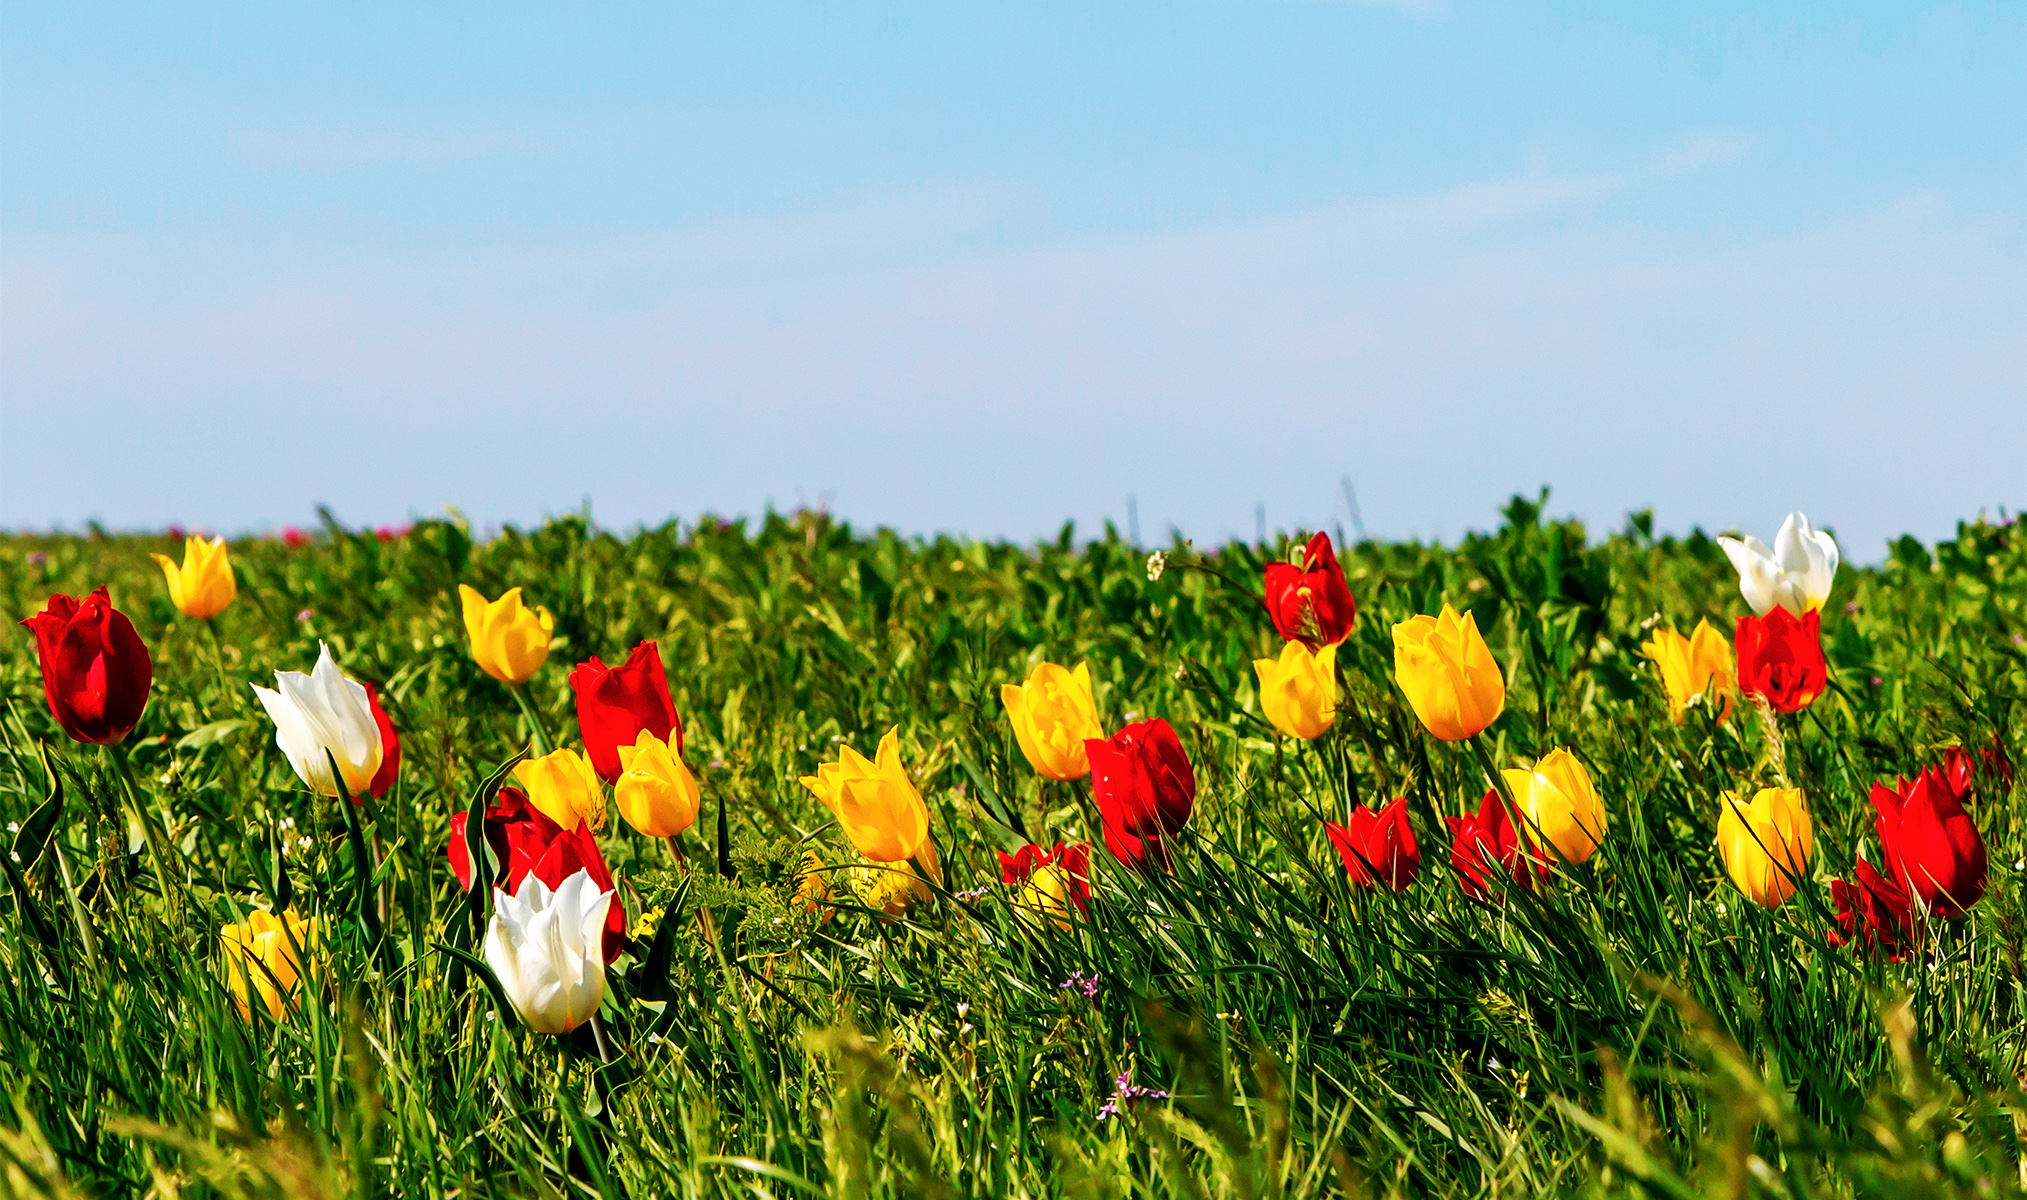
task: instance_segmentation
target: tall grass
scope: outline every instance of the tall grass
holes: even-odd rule
[[[1833,689],[1798,719],[1695,711],[1678,727],[1638,646],[1656,620],[1682,629],[1743,611],[1731,569],[1708,537],[1655,538],[1642,517],[1602,540],[1517,498],[1497,531],[1447,547],[1366,542],[1343,554],[1361,616],[1341,655],[1352,690],[1330,735],[1310,745],[1279,738],[1260,717],[1249,663],[1279,646],[1257,598],[1262,564],[1289,546],[1170,547],[1161,578],[1117,535],[1023,546],[864,533],[811,512],[611,534],[572,517],[478,541],[457,521],[424,521],[391,541],[328,523],[308,546],[235,542],[241,596],[212,629],[174,614],[142,536],[0,537],[0,593],[15,618],[104,582],[153,650],[154,698],[122,756],[67,742],[49,715],[27,631],[0,642],[0,813],[31,841],[0,918],[0,1191],[8,1195],[311,1196],[1054,1196],[2011,1195],[2023,1190],[2021,797],[1982,781],[1975,811],[1994,864],[1987,899],[1899,963],[1831,947],[1827,886],[1872,842],[1869,787],[1963,746],[2019,745],[2027,694],[2027,537],[1982,521],[1932,549],[1903,538],[1878,569],[1845,568],[1825,616]],[[587,1039],[540,1038],[498,1020],[483,984],[438,947],[471,944],[470,918],[444,857],[450,817],[532,733],[506,691],[471,662],[456,605],[456,584],[519,586],[556,615],[556,645],[530,693],[549,732],[574,734],[570,664],[658,640],[706,799],[683,862],[615,822],[602,837],[637,933],[606,1008],[617,1060],[603,1066]],[[1423,735],[1390,680],[1390,624],[1447,602],[1476,613],[1511,681],[1507,711],[1487,734],[1502,765],[1570,746],[1591,768],[1612,820],[1597,857],[1499,905],[1469,901],[1456,885],[1439,816],[1474,808],[1487,783],[1475,758]],[[1095,835],[1088,783],[1040,785],[1017,749],[997,694],[1041,659],[1090,663],[1106,725],[1161,714],[1181,732],[1202,786],[1172,874],[1133,875],[1097,853],[1096,904],[1068,933],[1020,921],[993,851]],[[247,685],[312,663],[322,639],[351,675],[378,682],[404,742],[400,784],[368,812],[385,937],[368,941],[342,814],[298,785]],[[856,904],[853,856],[798,780],[847,744],[866,751],[893,725],[931,808],[948,891],[896,922]],[[1756,908],[1727,883],[1712,846],[1718,793],[1786,779],[1805,789],[1819,834],[1811,881],[1778,911]],[[242,1020],[227,988],[218,930],[285,893],[332,930],[293,1012]],[[1401,895],[1351,888],[1318,819],[1407,794],[1425,869]],[[813,912],[793,898],[805,849],[827,862],[832,905]],[[45,850],[31,817],[60,787],[64,808]],[[1122,1080],[1166,1092],[1099,1117]],[[128,817],[120,771],[130,771],[146,822]]]

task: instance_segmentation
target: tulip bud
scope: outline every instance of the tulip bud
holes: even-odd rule
[[[1740,591],[1757,616],[1765,616],[1778,606],[1797,619],[1822,607],[1829,596],[1839,564],[1839,550],[1829,534],[1811,529],[1806,517],[1798,512],[1790,514],[1780,529],[1772,548],[1750,535],[1742,541],[1725,536],[1716,539],[1740,574]]]
[[[88,744],[113,745],[124,739],[140,721],[152,686],[152,663],[148,650],[125,615],[112,607],[106,587],[101,586],[80,602],[64,594],[51,595],[43,611],[20,622],[35,635],[46,700],[56,721],[73,740]]]
[[[1052,779],[1071,780],[1086,776],[1091,770],[1084,741],[1105,737],[1097,713],[1087,664],[1081,662],[1073,672],[1050,662],[1037,663],[1024,685],[1002,685],[1001,696],[1023,753],[1037,773]]]
[[[1564,862],[1581,863],[1588,860],[1602,842],[1607,817],[1586,769],[1568,750],[1558,748],[1540,760],[1531,770],[1511,769],[1501,771],[1518,807],[1528,821],[1530,833],[1552,845]]]
[[[882,863],[901,863],[916,856],[928,842],[928,809],[899,761],[898,728],[889,730],[878,745],[875,759],[870,761],[848,746],[842,746],[839,761],[821,764],[817,775],[799,779],[832,812],[844,834],[866,858]]]
[[[615,783],[623,769],[621,748],[634,745],[639,734],[645,730],[680,754],[682,747],[682,725],[674,707],[656,642],[644,641],[632,651],[624,665],[608,669],[596,656],[574,668],[568,680],[576,696],[578,720],[588,756],[602,779]]]
[[[1738,616],[1736,635],[1739,686],[1744,693],[1763,695],[1775,711],[1792,713],[1807,708],[1827,686],[1827,665],[1822,652],[1819,635],[1820,614],[1813,611],[1798,620],[1779,607],[1765,617]]]
[[[1486,791],[1476,814],[1444,818],[1453,833],[1451,863],[1467,896],[1484,901],[1495,897],[1491,879],[1503,874],[1515,885],[1531,891],[1548,876],[1548,865],[1526,831],[1518,828],[1496,790]],[[1503,890],[1497,897],[1503,901]]]
[[[571,749],[563,748],[538,758],[521,761],[512,774],[525,790],[531,805],[562,829],[572,830],[582,823],[595,833],[603,828],[605,821],[605,802],[602,783],[586,758]]]
[[[1987,852],[1974,820],[1962,805],[1962,795],[1953,788],[1946,769],[1929,767],[1911,782],[1902,778],[1894,788],[1878,782],[1871,790],[1871,800],[1877,812],[1875,827],[1880,838],[1889,875],[1927,910],[1951,918],[1961,917],[1983,896],[1987,883]]]
[[[1404,891],[1419,875],[1420,852],[1408,821],[1405,796],[1396,798],[1376,812],[1362,805],[1352,808],[1346,825],[1325,821],[1324,826],[1354,886],[1369,887],[1381,883],[1395,891]]]
[[[276,670],[276,690],[251,685],[276,727],[276,742],[301,780],[319,795],[337,797],[338,787],[332,776],[329,758],[335,758],[347,793],[355,798],[370,790],[383,759],[382,735],[366,687],[340,673],[327,645],[321,642],[319,658],[311,673]]]
[[[1334,720],[1337,697],[1334,663],[1337,647],[1334,643],[1312,652],[1301,640],[1286,642],[1279,658],[1254,660],[1262,712],[1275,728],[1288,735],[1309,741],[1328,731]]]
[[[1813,848],[1813,828],[1800,788],[1761,788],[1748,803],[1741,803],[1734,792],[1722,793],[1716,840],[1720,855],[1734,884],[1749,898],[1767,908],[1776,908],[1792,894],[1809,864]]]
[[[1106,823],[1136,838],[1163,838],[1181,829],[1190,817],[1196,792],[1196,780],[1190,763],[1173,729],[1164,719],[1156,718],[1126,725],[1109,740],[1088,740],[1085,745],[1092,765],[1094,798]]]
[[[172,603],[183,615],[197,619],[208,619],[223,611],[236,597],[236,581],[230,565],[225,541],[222,536],[208,540],[194,535],[187,538],[183,563],[180,568],[171,558],[160,554],[151,554],[164,573]]]
[[[291,906],[279,916],[264,910],[254,910],[244,924],[228,924],[220,931],[227,981],[242,1019],[250,1017],[249,981],[271,1018],[279,1020],[286,1009],[294,1006],[296,985],[302,968],[302,957],[310,954],[319,935],[316,921],[303,918]]]
[[[1289,563],[1270,563],[1264,569],[1265,606],[1276,629],[1284,639],[1299,642],[1314,650],[1336,645],[1349,635],[1355,625],[1356,607],[1328,536],[1320,531],[1305,545],[1300,566]]]
[[[623,770],[615,785],[614,801],[624,819],[642,835],[659,838],[680,834],[695,822],[700,808],[700,791],[696,780],[670,745],[643,728],[633,745],[621,745],[616,750]]]
[[[527,608],[522,604],[520,587],[510,589],[497,600],[488,602],[480,592],[466,585],[459,585],[463,616],[475,662],[488,674],[509,685],[519,685],[531,678],[547,658],[554,620],[544,607]]]
[[[1731,648],[1707,620],[1700,620],[1688,638],[1669,628],[1657,628],[1650,640],[1642,644],[1641,651],[1658,666],[1666,693],[1671,719],[1678,724],[1683,722],[1688,706],[1702,702],[1713,689],[1724,704],[1718,718],[1721,723],[1728,718],[1736,689],[1736,679]]]
[[[1444,741],[1459,741],[1474,735],[1492,723],[1502,712],[1506,685],[1499,667],[1469,613],[1461,617],[1446,603],[1438,617],[1419,615],[1392,627],[1396,679],[1418,718],[1431,734]]]
[[[578,870],[552,892],[540,879],[530,874],[514,895],[494,889],[494,911],[484,939],[484,957],[523,1022],[538,1033],[569,1034],[596,1014],[605,993],[605,962],[597,952],[613,898],[612,891],[601,891],[586,871]]]

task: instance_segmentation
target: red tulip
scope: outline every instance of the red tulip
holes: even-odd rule
[[[1011,887],[1023,885],[1039,869],[1053,865],[1061,868],[1069,880],[1069,895],[1081,913],[1087,913],[1091,894],[1089,883],[1089,844],[1083,843],[1067,846],[1058,841],[1053,849],[1045,850],[1033,844],[1024,845],[1012,855],[999,851],[1003,883]]]
[[[108,745],[122,741],[140,720],[152,686],[152,663],[147,648],[126,616],[112,607],[106,587],[101,586],[80,602],[67,595],[52,594],[44,610],[20,623],[35,635],[46,697],[53,716],[69,736],[82,743]]]
[[[1342,641],[1353,629],[1357,609],[1327,534],[1318,532],[1306,544],[1302,568],[1283,562],[1269,563],[1264,570],[1265,605],[1276,630],[1288,641],[1301,641],[1313,650]]]
[[[554,890],[579,869],[587,870],[592,882],[602,891],[615,891],[607,916],[603,945],[606,962],[614,961],[623,945],[627,918],[610,873],[587,822],[567,832],[529,804],[525,795],[517,789],[503,788],[485,816],[485,835],[495,855],[507,864],[508,880],[505,890],[513,894],[530,873]],[[461,886],[468,891],[472,883],[472,864],[465,839],[466,813],[452,814],[448,857]]]
[[[1175,733],[1165,720],[1156,718],[1127,725],[1109,739],[1088,739],[1084,742],[1092,771],[1094,797],[1107,824],[1138,838],[1160,838],[1181,829],[1190,816],[1196,791],[1193,769]]]
[[[1413,883],[1421,867],[1419,850],[1407,817],[1405,797],[1398,797],[1376,812],[1361,805],[1351,811],[1347,826],[1328,821],[1323,823],[1353,883],[1359,886],[1371,886],[1380,881],[1396,891],[1403,891]]]
[[[379,731],[382,748],[381,764],[367,787],[375,799],[383,797],[396,781],[400,763],[400,740],[387,714],[378,701],[378,689],[372,682],[360,681],[367,693],[370,707]]]
[[[1983,777],[1996,785],[1996,790],[2002,795],[2010,789],[2013,775],[2012,763],[1995,736],[1992,746],[1979,748],[1975,758],[1960,747],[1949,747],[1945,754],[1944,770],[1953,792],[1962,800],[1970,800],[1976,782]]]
[[[1114,815],[1106,813],[1101,807],[1101,823],[1106,848],[1115,860],[1137,871],[1145,870],[1149,864],[1168,870],[1172,866],[1168,848],[1159,837],[1137,837],[1115,824]]]
[[[1486,791],[1477,814],[1445,818],[1453,833],[1451,863],[1460,875],[1460,882],[1468,896],[1482,900],[1491,898],[1490,877],[1504,872],[1518,885],[1531,891],[1538,880],[1546,880],[1549,864],[1514,825],[1507,808],[1494,789]]]
[[[609,669],[596,656],[574,668],[568,680],[575,691],[580,732],[593,767],[606,783],[616,782],[623,772],[617,748],[635,745],[639,732],[646,730],[681,754],[682,732],[655,641],[643,641],[631,653],[624,664]]]
[[[1764,617],[1738,616],[1735,636],[1738,684],[1743,693],[1764,695],[1776,712],[1796,712],[1808,707],[1827,686],[1827,666],[1821,649],[1819,633],[1820,612],[1812,610],[1800,620],[1778,606]]]
[[[1877,782],[1870,795],[1878,815],[1875,823],[1885,855],[1888,874],[1926,908],[1948,917],[1961,916],[1983,896],[1987,880],[1987,853],[1974,821],[1964,809],[1961,796],[1952,789],[1948,774],[1942,768],[1930,767],[1910,782],[1902,778],[1894,788]]]
[[[1830,887],[1836,908],[1838,929],[1827,934],[1831,945],[1843,946],[1854,942],[1897,961],[1915,944],[1917,930],[1908,893],[1861,858],[1856,865],[1854,884],[1838,879]]]

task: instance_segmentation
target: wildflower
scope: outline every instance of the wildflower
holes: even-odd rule
[[[570,875],[585,870],[599,890],[614,891],[612,876],[589,826],[581,822],[567,830],[532,806],[521,790],[503,787],[485,814],[483,836],[493,856],[505,867],[508,891],[517,893],[530,875],[552,889],[559,888]],[[468,892],[474,883],[474,867],[466,839],[467,813],[459,812],[451,814],[451,835],[446,854],[461,887]],[[626,912],[616,895],[607,914],[603,945],[604,959],[609,962],[617,957],[625,943]]]
[[[1821,608],[1829,596],[1839,564],[1839,550],[1829,534],[1813,530],[1804,514],[1791,512],[1779,531],[1772,548],[1750,535],[1742,541],[1724,536],[1717,540],[1740,575],[1740,591],[1757,616],[1766,617],[1777,606],[1798,619]]]
[[[1001,697],[1024,755],[1038,774],[1057,780],[1075,780],[1090,773],[1091,765],[1085,746],[1087,740],[1105,738],[1097,712],[1087,663],[1080,663],[1073,672],[1049,661],[1036,664],[1024,685],[1002,685]]]
[[[1875,782],[1870,797],[1878,815],[1874,824],[1883,848],[1888,875],[1925,908],[1951,918],[1961,917],[1983,896],[1987,881],[1987,852],[1974,820],[1961,804],[1968,792],[1957,790],[1946,768],[1929,767],[1912,780],[1901,779],[1893,786]]]
[[[1171,1098],[1168,1091],[1131,1084],[1132,1074],[1130,1070],[1116,1077],[1114,1094],[1101,1109],[1096,1118],[1101,1121],[1122,1115],[1122,1106],[1141,1101]]]
[[[525,683],[539,669],[548,654],[554,623],[546,608],[524,606],[519,586],[508,590],[496,601],[488,601],[481,593],[467,585],[459,585],[462,612],[474,660],[488,674],[509,685]]]
[[[1531,770],[1507,769],[1502,772],[1519,808],[1529,824],[1531,832],[1548,842],[1565,862],[1580,863],[1588,860],[1601,843],[1607,817],[1586,768],[1568,750],[1558,748],[1538,761]]]
[[[164,554],[151,555],[163,571],[173,605],[186,616],[205,620],[224,610],[236,597],[236,584],[223,536],[208,540],[192,535],[185,543],[184,559],[181,566]]]
[[[1743,804],[1735,792],[1722,793],[1716,842],[1730,878],[1742,893],[1763,907],[1776,908],[1793,893],[1812,856],[1813,828],[1800,788],[1762,788]]]
[[[1642,652],[1658,666],[1666,692],[1671,719],[1678,724],[1684,720],[1688,707],[1700,703],[1713,689],[1723,704],[1718,719],[1721,723],[1729,717],[1736,688],[1736,675],[1731,648],[1707,620],[1699,620],[1691,635],[1686,638],[1672,629],[1658,629],[1650,640],[1642,644]]]
[[[1744,693],[1763,695],[1776,711],[1793,713],[1808,707],[1827,686],[1827,665],[1820,646],[1819,628],[1820,614],[1812,611],[1798,620],[1782,607],[1764,617],[1738,616],[1736,634],[1739,687]]]
[[[1483,901],[1492,898],[1491,878],[1503,874],[1515,884],[1532,891],[1538,882],[1547,878],[1548,864],[1524,831],[1516,826],[1497,790],[1487,790],[1476,814],[1445,818],[1453,834],[1451,861],[1466,895]]]
[[[1334,721],[1337,696],[1335,670],[1336,644],[1327,645],[1315,652],[1301,641],[1288,641],[1277,659],[1259,659],[1252,662],[1258,678],[1261,710],[1278,731],[1309,741],[1324,734]]]
[[[1354,629],[1356,606],[1327,534],[1319,532],[1306,543],[1298,563],[1269,563],[1264,570],[1265,605],[1277,632],[1286,640],[1299,641],[1314,651],[1341,642]]]
[[[1338,853],[1353,884],[1369,887],[1382,882],[1395,891],[1403,891],[1413,883],[1421,866],[1419,850],[1408,821],[1405,797],[1397,797],[1376,813],[1362,805],[1352,808],[1346,825],[1324,821],[1325,830]]]
[[[575,695],[578,721],[586,753],[601,779],[614,783],[625,769],[620,749],[635,745],[638,735],[646,730],[680,756],[683,743],[682,725],[673,703],[657,643],[643,640],[620,666],[608,668],[595,656],[573,668],[568,680]]]
[[[538,758],[523,760],[513,768],[513,778],[521,784],[531,804],[561,828],[573,829],[583,822],[594,833],[602,829],[605,822],[605,798],[601,782],[587,759],[573,750],[564,747]]]
[[[1504,677],[1469,612],[1461,617],[1446,603],[1438,617],[1419,615],[1392,627],[1396,680],[1422,724],[1438,739],[1457,742],[1480,732],[1502,713],[1505,694]]]
[[[319,642],[320,655],[311,673],[276,670],[276,690],[251,685],[276,728],[275,741],[300,779],[320,795],[335,797],[339,791],[330,766],[334,758],[347,794],[357,797],[369,789],[381,770],[384,751],[380,725],[366,687],[340,673],[327,644]]]
[[[899,759],[898,728],[889,730],[880,741],[874,759],[869,760],[848,746],[842,746],[839,761],[822,764],[815,776],[802,777],[800,782],[831,810],[850,842],[868,859],[885,863],[906,862],[929,843],[927,808]]]
[[[494,889],[494,911],[484,938],[485,959],[523,1022],[538,1033],[568,1034],[595,1015],[605,993],[605,963],[595,951],[615,897],[609,887],[602,890],[582,868],[569,876],[553,891],[533,874],[524,879],[514,894]]]
[[[1150,582],[1155,582],[1160,579],[1165,569],[1166,559],[1165,553],[1161,551],[1155,551],[1149,555],[1146,566],[1147,577]]]
[[[80,743],[105,745],[118,744],[138,725],[152,688],[153,668],[150,653],[127,617],[112,606],[107,589],[102,585],[81,601],[64,594],[51,595],[43,611],[20,622],[34,634],[47,705],[64,732]]]
[[[1100,990],[1099,981],[1095,975],[1087,977],[1080,971],[1071,973],[1069,978],[1057,985],[1059,991],[1074,989],[1081,992],[1087,999],[1096,999]]]

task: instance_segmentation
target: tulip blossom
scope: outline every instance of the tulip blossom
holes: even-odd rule
[[[327,645],[320,642],[320,656],[311,673],[275,671],[276,690],[251,685],[276,727],[276,742],[299,778],[319,795],[336,796],[340,792],[331,772],[331,759],[335,758],[346,792],[356,798],[369,790],[383,763],[383,746],[380,725],[366,687],[340,673]]]
[[[301,917],[291,906],[279,916],[263,909],[252,912],[245,923],[227,925],[220,931],[227,981],[242,1019],[250,1017],[249,982],[270,1017],[280,1020],[286,1008],[293,1007],[303,956],[311,952],[318,936],[317,922]]]
[[[513,776],[525,791],[531,804],[561,828],[572,829],[583,823],[594,833],[602,829],[606,819],[603,785],[587,759],[575,751],[564,747],[541,757],[524,760],[514,767]]]
[[[1857,862],[1852,883],[1837,879],[1830,887],[1836,910],[1837,928],[1826,936],[1832,945],[1858,944],[1863,948],[1897,960],[1916,944],[1918,931],[1908,893],[1862,858]]]
[[[682,725],[674,706],[656,643],[646,640],[636,647],[622,665],[608,669],[596,656],[576,667],[568,678],[575,695],[579,726],[589,759],[602,780],[615,783],[623,770],[621,748],[635,745],[638,735],[645,730],[680,756],[682,748]]]
[[[1812,611],[1799,620],[1780,608],[1765,617],[1738,616],[1736,638],[1739,687],[1744,693],[1763,695],[1775,711],[1792,713],[1807,708],[1827,686],[1827,665],[1820,645],[1819,628],[1820,614]]]
[[[1566,863],[1581,863],[1589,859],[1602,842],[1607,817],[1585,766],[1567,750],[1558,748],[1537,762],[1533,769],[1507,769],[1501,772],[1534,838],[1547,842]]]
[[[1978,748],[1975,758],[1962,747],[1953,746],[1946,749],[1944,769],[1952,791],[1962,800],[1969,800],[1979,779],[1984,778],[2001,797],[2010,789],[2014,773],[2013,766],[2002,745],[1995,737],[1991,746]]]
[[[623,770],[614,787],[614,803],[625,820],[642,835],[660,838],[678,835],[695,823],[700,807],[700,787],[675,749],[645,728],[638,733],[635,744],[617,747]]]
[[[103,585],[80,601],[64,594],[51,595],[43,611],[20,622],[35,636],[46,701],[56,721],[72,739],[86,744],[114,745],[124,739],[140,720],[152,687],[152,663],[149,652],[126,616],[114,608]]]
[[[1049,851],[1029,843],[1011,855],[1000,851],[1003,883],[1018,890],[1014,899],[1016,917],[1032,925],[1047,924],[1061,930],[1069,930],[1072,905],[1079,916],[1087,914],[1091,896],[1089,881],[1089,845],[1082,843],[1067,847],[1059,842]]]
[[[1136,871],[1143,871],[1150,865],[1166,869],[1172,867],[1169,849],[1160,837],[1152,836],[1143,838],[1126,831],[1119,823],[1120,815],[1117,811],[1107,811],[1101,807],[1101,824],[1104,842],[1108,851],[1115,860]]]
[[[1314,651],[1344,641],[1355,625],[1356,607],[1328,536],[1320,531],[1310,539],[1303,550],[1301,566],[1283,562],[1269,563],[1264,570],[1265,605],[1277,632],[1285,639],[1302,643]]]
[[[1302,641],[1287,641],[1278,659],[1254,660],[1262,712],[1274,727],[1287,735],[1309,741],[1325,733],[1334,721],[1337,699],[1335,668],[1336,645],[1326,645],[1321,651],[1312,651]]]
[[[1502,875],[1529,892],[1548,876],[1548,865],[1526,832],[1516,826],[1497,790],[1487,790],[1476,813],[1444,818],[1453,834],[1451,863],[1467,896],[1480,900],[1493,899],[1492,879]]]
[[[1748,802],[1741,802],[1735,792],[1725,792],[1721,797],[1716,842],[1728,874],[1739,890],[1756,903],[1775,909],[1791,895],[1808,867],[1813,850],[1813,828],[1800,788],[1760,788]]]
[[[1729,717],[1737,685],[1732,650],[1708,620],[1700,620],[1688,638],[1669,628],[1656,629],[1652,638],[1641,646],[1642,652],[1656,664],[1662,677],[1672,721],[1681,724],[1688,708],[1714,692],[1722,706],[1717,719],[1721,723]]]
[[[401,756],[399,737],[378,699],[378,690],[372,682],[362,682],[381,739],[382,755],[380,767],[370,781],[369,790],[375,799],[382,798],[397,780]]]
[[[1421,865],[1419,850],[1407,817],[1405,796],[1396,798],[1375,812],[1362,805],[1353,808],[1345,825],[1324,821],[1324,828],[1338,853],[1353,884],[1366,888],[1381,883],[1395,891],[1404,891],[1416,879]]]
[[[1778,606],[1797,619],[1821,608],[1829,596],[1839,564],[1839,550],[1828,533],[1813,530],[1803,513],[1791,513],[1780,528],[1772,548],[1751,535],[1742,541],[1725,536],[1717,539],[1740,576],[1740,591],[1756,615],[1764,617]]]
[[[494,889],[494,911],[484,938],[484,957],[523,1022],[538,1033],[569,1034],[596,1014],[605,994],[605,963],[597,951],[615,896],[609,888],[603,890],[585,870],[577,870],[553,891],[534,875],[525,878],[514,893]]]
[[[1480,732],[1502,713],[1506,681],[1469,612],[1461,617],[1446,603],[1438,617],[1419,615],[1392,627],[1396,679],[1421,723],[1438,739],[1457,742]]]
[[[173,559],[161,554],[150,555],[164,572],[172,604],[186,616],[197,619],[208,619],[223,611],[236,597],[236,581],[230,565],[226,545],[222,536],[209,540],[193,535],[186,540],[183,564],[179,567]]]
[[[1072,672],[1054,663],[1037,663],[1024,685],[1002,685],[1001,697],[1024,755],[1039,775],[1058,780],[1078,779],[1090,773],[1091,767],[1085,747],[1086,740],[1105,738],[1097,712],[1087,663],[1080,663]]]
[[[850,747],[842,745],[839,761],[821,764],[817,775],[802,777],[799,781],[832,812],[843,832],[863,856],[876,862],[897,863],[916,857],[928,842],[928,809],[899,760],[898,729],[890,729],[880,741],[874,759],[868,760]]]
[[[907,861],[881,865],[868,873],[870,877],[858,898],[863,906],[886,918],[897,918],[905,915],[910,909],[933,899],[933,893],[928,883]],[[916,858],[935,881],[940,882],[940,868],[933,867],[934,857],[933,843],[925,840],[923,852]]]
[[[1928,910],[1950,918],[1960,917],[1983,896],[1987,882],[1987,851],[1974,821],[1962,805],[1963,796],[1953,789],[1946,769],[1929,767],[1911,781],[1900,779],[1895,787],[1876,782],[1870,795],[1877,814],[1875,825],[1882,845],[1888,875]]]
[[[1126,725],[1109,740],[1087,740],[1086,749],[1092,765],[1094,798],[1107,823],[1136,838],[1165,837],[1184,827],[1192,810],[1197,786],[1193,770],[1176,734],[1165,720],[1156,718]]]
[[[488,602],[480,592],[466,585],[459,586],[463,617],[475,662],[489,675],[512,686],[526,682],[540,668],[548,653],[554,622],[547,610],[539,606],[532,609],[523,606],[520,587],[510,589],[497,600]]]
[[[828,866],[820,856],[811,850],[805,850],[793,881],[795,886],[791,902],[805,911],[813,913],[823,911],[829,896]]]
[[[506,866],[507,890],[516,893],[531,875],[553,890],[572,874],[585,870],[600,890],[614,891],[613,879],[591,830],[582,823],[567,831],[532,806],[525,795],[514,788],[503,788],[485,815],[484,836],[493,854]],[[473,885],[473,867],[466,841],[467,814],[460,812],[451,815],[451,837],[446,853],[461,887],[468,892]],[[608,915],[603,944],[605,961],[615,960],[624,945],[627,913],[615,895]]]

